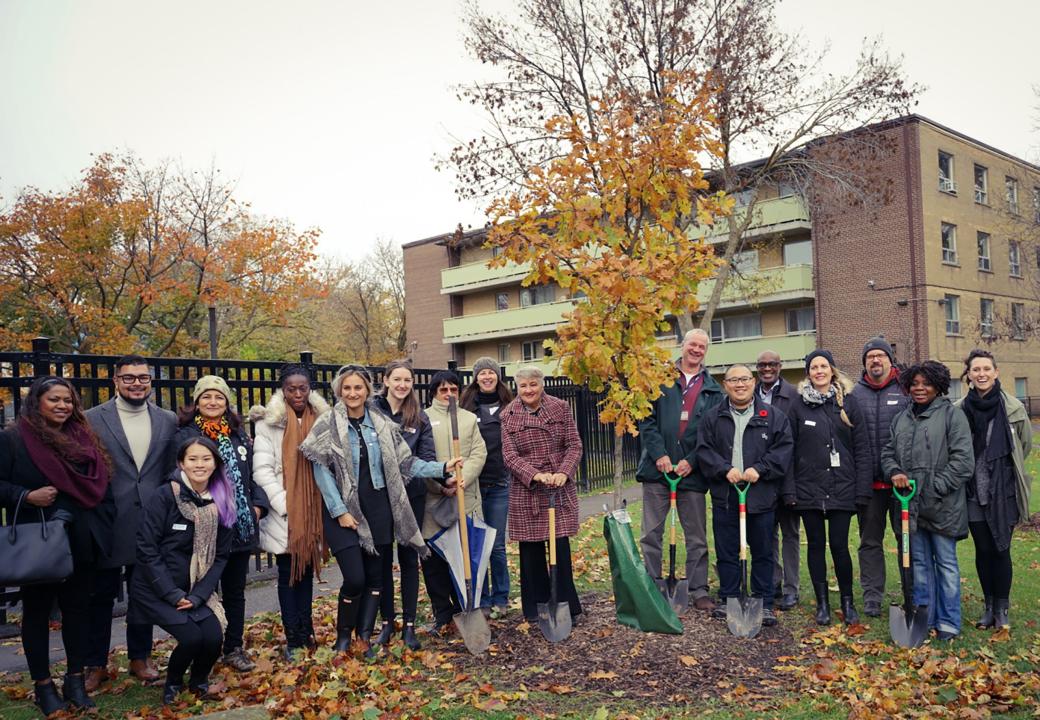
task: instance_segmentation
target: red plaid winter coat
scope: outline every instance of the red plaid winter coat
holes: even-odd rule
[[[568,403],[543,393],[542,408],[536,416],[527,411],[518,397],[502,413],[502,454],[505,465],[512,475],[509,496],[508,537],[512,541],[534,542],[548,540],[548,509],[550,492],[556,492],[556,537],[569,537],[575,535],[578,529],[578,503],[575,478],[582,453],[582,443]],[[552,488],[533,480],[534,475],[543,472],[559,472],[567,475],[568,480],[562,487]]]

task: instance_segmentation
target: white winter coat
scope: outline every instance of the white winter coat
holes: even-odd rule
[[[267,494],[271,510],[260,520],[259,545],[264,551],[275,554],[288,553],[288,531],[286,491],[283,478],[282,445],[287,419],[287,409],[282,392],[277,390],[266,406],[255,406],[249,410],[249,417],[255,424],[253,455],[253,479]],[[327,402],[317,392],[311,391],[308,402],[320,417],[331,409]]]

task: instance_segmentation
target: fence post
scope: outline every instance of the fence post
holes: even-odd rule
[[[590,437],[587,398],[589,391],[586,386],[577,387],[576,400],[576,411],[578,431],[583,443],[587,443]],[[579,472],[581,479],[582,492],[589,492],[591,486],[588,463],[589,449],[586,449],[581,455]]]
[[[50,338],[43,336],[38,336],[31,341],[33,357],[33,369],[34,377],[50,375]]]

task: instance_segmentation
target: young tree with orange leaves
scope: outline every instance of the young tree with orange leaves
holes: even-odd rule
[[[555,282],[573,296],[581,297],[550,344],[570,380],[606,392],[600,411],[601,421],[614,424],[618,440],[615,452],[615,493],[620,496],[622,463],[620,435],[637,433],[637,422],[649,414],[662,385],[672,384],[675,375],[669,350],[658,345],[654,335],[667,325],[666,316],[694,311],[698,282],[711,276],[716,265],[710,247],[687,236],[691,224],[711,225],[732,203],[720,194],[709,194],[700,160],[720,153],[708,85],[695,73],[664,73],[662,87],[652,96],[618,86],[592,101],[598,122],[594,131],[577,116],[554,116],[545,125],[545,134],[564,151],[549,163],[532,167],[520,181],[523,188],[493,202],[489,210],[492,223],[487,242],[502,249],[491,265],[513,262],[531,264],[524,284]]]

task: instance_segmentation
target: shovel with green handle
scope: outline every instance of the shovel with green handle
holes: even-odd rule
[[[916,481],[909,478],[909,492],[901,493],[898,488],[893,487],[893,493],[900,503],[901,525],[901,545],[900,572],[904,602],[902,606],[896,604],[890,605],[890,632],[893,642],[902,647],[913,648],[920,646],[928,636],[928,605],[913,605],[913,574],[910,559],[909,503],[916,493]]]
[[[727,598],[726,611],[727,626],[732,634],[738,637],[754,638],[761,629],[764,615],[763,599],[748,596],[747,576],[748,558],[746,507],[746,499],[751,483],[745,481],[733,484],[738,496],[739,524],[739,536],[740,542],[739,557],[741,570],[739,598],[731,597]]]
[[[677,513],[677,489],[681,480],[681,476],[664,473],[664,478],[669,485],[670,493],[670,512],[669,572],[667,577],[655,580],[658,587],[676,613],[681,614],[687,609],[689,602],[689,578],[680,579],[676,577],[676,527],[678,522]]]

